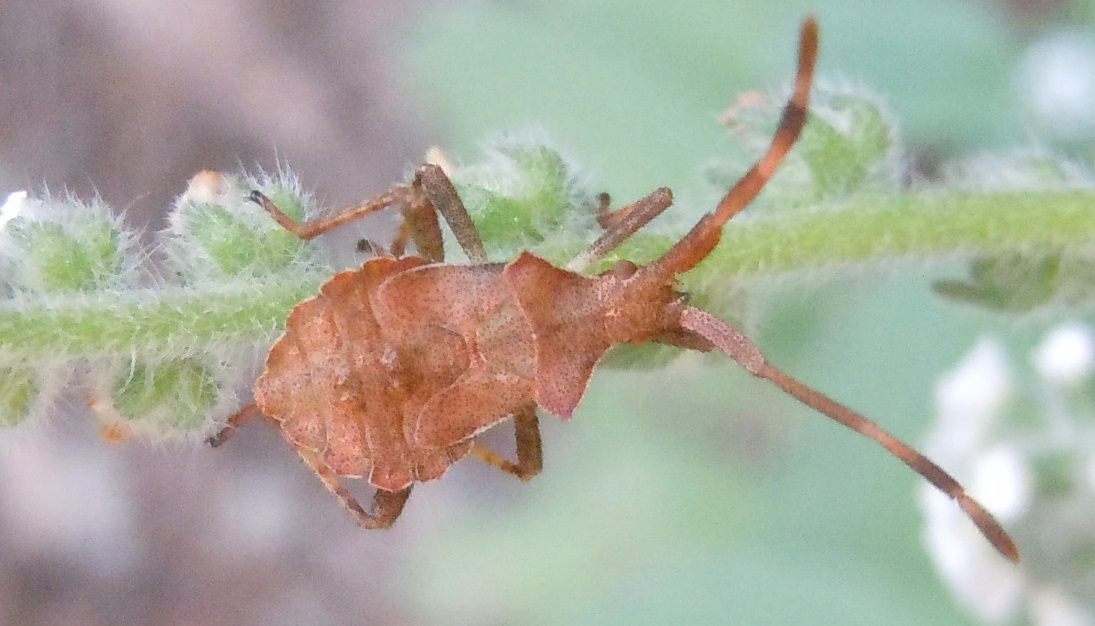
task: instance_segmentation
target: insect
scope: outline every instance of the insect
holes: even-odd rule
[[[698,265],[719,243],[723,226],[758,194],[797,139],[805,123],[818,43],[817,21],[809,17],[802,26],[795,86],[767,152],[729,191],[718,206],[660,258],[642,267],[624,260],[598,276],[580,273],[670,206],[673,194],[665,188],[615,212],[603,205],[600,220],[606,231],[564,269],[526,252],[507,263],[491,263],[467,211],[442,168],[429,165],[420,168],[411,183],[326,218],[297,224],[257,190],[250,196],[287,230],[306,240],[387,206],[402,205],[405,222],[393,245],[394,256],[369,259],[358,269],[337,273],[314,297],[293,309],[255,387],[255,403],[238,412],[211,442],[218,446],[242,423],[259,415],[272,423],[363,528],[388,528],[400,514],[415,482],[438,479],[451,465],[470,454],[526,481],[541,472],[542,456],[537,407],[568,420],[581,400],[596,364],[614,344],[654,342],[706,351],[717,348],[759,377],[830,418],[873,439],[954,500],[1002,555],[1017,562],[1017,547],[999,523],[943,469],[866,418],[771,366],[750,339],[709,313],[687,305],[685,295],[676,290],[676,277]],[[474,442],[476,435],[511,417],[516,425],[516,461],[510,461]],[[465,266],[444,263],[438,213],[446,220],[471,262]],[[363,477],[377,490],[367,512],[341,484],[342,477]],[[403,248],[413,238],[418,256],[402,256]]]

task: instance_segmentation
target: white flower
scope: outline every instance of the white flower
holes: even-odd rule
[[[1032,44],[1017,69],[1017,85],[1034,119],[1048,130],[1060,136],[1076,139],[1078,135],[1089,135],[1095,131],[1095,48],[1095,42],[1089,34],[1076,32],[1056,32]]]
[[[983,337],[958,366],[942,378],[936,386],[936,400],[939,416],[927,446],[944,464],[960,459],[968,459],[971,452],[981,445],[987,426],[1006,404],[1012,392],[1009,364],[1003,347],[998,341]]]
[[[925,484],[921,489],[921,505],[926,517],[924,540],[940,574],[958,601],[983,621],[990,624],[1004,624],[1016,618],[1022,606],[1025,583],[1022,570],[1000,556],[984,539],[954,501]]]
[[[1028,511],[1033,495],[1033,480],[1028,462],[1019,449],[1011,445],[1001,444],[977,456],[973,465],[972,479],[968,486],[971,493],[1002,522],[1017,520]]]
[[[1094,623],[1090,616],[1086,615],[1083,609],[1070,600],[1060,589],[1050,586],[1031,588],[1030,595],[1030,613],[1033,623],[1039,626],[1090,626]]]
[[[1050,382],[1062,386],[1071,387],[1077,385],[1090,377],[1095,366],[1095,337],[1089,328],[1077,322],[1062,324],[1049,332],[1033,353],[1032,361],[1039,373]]]
[[[1083,557],[1095,547],[1086,520],[1095,519],[1095,505],[1090,496],[1095,487],[1095,432],[1088,428],[1095,403],[1089,385],[1095,373],[1095,333],[1083,324],[1069,323],[1050,330],[1032,353],[1028,365],[1016,362],[1013,375],[1000,342],[984,339],[949,373],[941,377],[937,389],[938,417],[924,450],[966,484],[970,494],[995,515],[1015,538],[1023,555],[1022,564],[1013,564],[998,556],[954,503],[928,486],[921,487],[921,507],[926,519],[924,541],[941,576],[959,602],[975,617],[989,624],[1013,624],[1022,620],[1037,626],[1095,626],[1095,591],[1089,584],[1090,571]]]

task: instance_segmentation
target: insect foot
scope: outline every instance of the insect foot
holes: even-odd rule
[[[677,290],[678,276],[700,264],[720,242],[724,225],[754,200],[793,146],[805,125],[818,45],[818,26],[812,17],[802,24],[795,87],[766,153],[731,188],[719,204],[661,257],[644,266],[625,260],[597,276],[578,273],[613,250],[672,204],[672,194],[665,188],[615,213],[603,207],[604,234],[563,269],[526,251],[507,263],[489,263],[478,232],[454,187],[440,167],[424,165],[411,182],[363,204],[319,220],[298,223],[258,191],[250,195],[286,230],[301,238],[311,238],[361,216],[395,205],[403,207],[408,236],[415,241],[421,256],[380,257],[332,277],[316,296],[294,307],[255,387],[255,404],[233,418],[231,426],[260,415],[268,419],[364,528],[387,527],[397,518],[415,482],[438,479],[452,464],[470,454],[524,480],[540,472],[542,459],[536,407],[568,420],[581,400],[596,365],[610,348],[622,344],[656,342],[688,349],[719,350],[806,405],[879,443],[955,501],[999,552],[1014,562],[1019,551],[1001,525],[944,470],[864,417],[771,366],[751,340],[711,314],[686,305],[686,295]],[[473,443],[476,435],[512,416],[516,424],[517,462],[511,462]],[[437,214],[450,225],[471,264],[445,264]],[[377,490],[371,511],[365,511],[339,483],[343,477],[363,477]]]

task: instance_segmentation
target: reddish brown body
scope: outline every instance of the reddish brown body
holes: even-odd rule
[[[365,477],[377,488],[395,492],[406,488],[414,482],[439,478],[450,465],[467,455],[471,441],[454,441],[444,446],[426,447],[413,444],[418,413],[437,393],[455,382],[468,366],[468,352],[459,336],[440,327],[426,326],[410,329],[385,305],[382,286],[426,262],[413,256],[403,259],[377,258],[366,263],[361,269],[339,273],[321,288],[320,295],[297,306],[288,318],[286,332],[270,351],[265,370],[255,386],[255,402],[262,413],[278,421],[286,437],[296,445],[318,453],[322,462],[340,476]]]
[[[693,268],[718,245],[724,225],[757,195],[796,140],[805,122],[817,44],[817,24],[810,18],[803,27],[795,89],[767,153],[731,189],[716,208],[658,260],[641,267],[624,260],[599,276],[578,274],[590,261],[600,258],[672,204],[672,196],[665,188],[619,211],[604,210],[599,220],[607,231],[564,270],[526,252],[508,264],[490,263],[472,222],[446,175],[436,165],[421,168],[412,184],[323,220],[297,224],[257,191],[251,196],[292,233],[306,239],[391,204],[404,205],[405,225],[392,250],[399,257],[408,237],[413,237],[422,257],[378,258],[332,278],[317,297],[299,304],[288,318],[285,334],[274,344],[255,390],[255,404],[235,416],[230,427],[257,413],[273,420],[305,461],[365,528],[387,527],[397,518],[414,483],[439,478],[453,462],[471,454],[525,480],[540,472],[541,452],[536,407],[568,419],[584,394],[595,365],[613,345],[653,341],[700,350],[720,349],[754,374],[842,424],[873,439],[957,501],[993,545],[1010,560],[1019,559],[1015,545],[993,517],[944,470],[861,415],[771,366],[750,339],[710,314],[686,305],[676,286],[676,276]],[[474,443],[474,436],[512,415],[516,426],[517,462],[510,462]],[[472,265],[444,264],[437,212],[446,218]],[[376,489],[372,510],[367,513],[341,485],[339,477],[365,477]]]
[[[626,298],[625,291],[642,292],[643,275],[585,277],[556,268],[527,252],[511,263],[462,266],[431,264],[417,257],[372,259],[360,269],[340,273],[323,286],[320,295],[297,306],[288,319],[286,332],[272,348],[254,395],[259,411],[276,420],[292,443],[318,452],[322,461],[339,476],[367,477],[372,486],[389,491],[403,490],[414,482],[435,479],[469,452],[471,438],[525,407],[537,405],[568,419],[581,397],[596,362],[613,345],[632,340],[642,341],[675,324],[681,296],[659,285],[666,308],[646,297],[642,302],[657,310],[644,331],[633,319],[621,320],[620,312],[606,310],[610,304]],[[566,307],[579,301],[585,308]]]

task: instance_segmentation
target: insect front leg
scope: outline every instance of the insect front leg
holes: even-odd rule
[[[390,527],[400,515],[411,492],[412,486],[393,492],[377,489],[374,494],[370,510],[366,512],[354,496],[342,485],[338,475],[325,464],[316,452],[294,444],[294,448],[309,467],[342,504],[361,527],[367,529],[384,529]]]
[[[526,482],[539,474],[542,468],[542,455],[541,438],[535,406],[531,405],[518,410],[514,415],[517,463],[513,463],[494,452],[477,444],[473,444],[471,454],[477,458],[521,479]]]
[[[669,207],[673,202],[672,192],[667,188],[659,188],[646,197],[639,200],[632,204],[613,211],[608,210],[605,205],[608,199],[607,194],[601,194],[601,205],[597,221],[607,229],[589,248],[578,255],[566,266],[569,271],[581,272],[591,263],[609,253]]]

